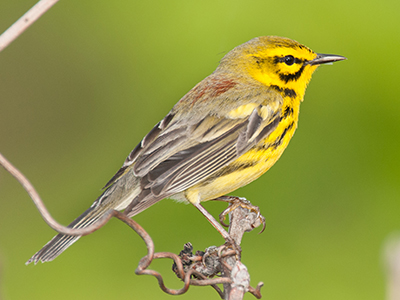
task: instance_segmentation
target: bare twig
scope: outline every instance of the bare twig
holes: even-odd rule
[[[389,237],[385,245],[385,256],[387,271],[387,300],[400,300],[400,235],[397,233]]]
[[[250,277],[247,269],[246,266],[239,261],[237,261],[231,272],[232,281],[231,286],[229,298],[229,300],[234,300],[243,299],[244,294],[247,292],[250,285]]]
[[[27,12],[19,19],[12,25],[2,34],[0,36],[0,51],[4,50],[6,47],[20,35],[39,18],[56,3],[59,1],[57,0],[41,0],[37,3]]]
[[[229,233],[235,241],[239,245],[245,232],[248,232],[261,225],[265,228],[265,218],[260,213],[258,207],[251,205],[250,202],[243,198],[234,197],[229,208],[222,213],[229,212],[230,221],[229,228]],[[230,266],[230,270],[224,268],[222,274],[229,275],[233,281],[229,284],[224,284],[225,298],[230,300],[243,299],[243,294],[249,291],[257,298],[261,298],[260,288],[264,285],[261,281],[254,290],[250,285],[250,276],[246,267],[235,256],[231,256],[226,259],[226,263]],[[231,207],[233,210],[229,210]]]

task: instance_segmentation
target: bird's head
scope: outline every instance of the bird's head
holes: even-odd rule
[[[295,91],[297,95],[303,98],[306,87],[313,73],[319,65],[347,59],[342,56],[316,53],[307,47],[291,39],[273,36],[263,36],[251,40],[235,48],[226,55],[221,61],[220,65],[217,70],[223,71],[234,72],[237,76],[241,76],[251,78],[268,86],[275,86],[282,90],[291,90]]]

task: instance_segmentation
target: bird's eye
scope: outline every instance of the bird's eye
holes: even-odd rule
[[[289,66],[293,65],[295,61],[294,57],[292,55],[288,55],[284,57],[284,62]]]

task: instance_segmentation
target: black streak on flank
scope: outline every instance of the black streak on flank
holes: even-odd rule
[[[289,130],[294,126],[294,122],[291,122],[284,130],[280,136],[278,138],[271,146],[271,147],[276,149],[282,142],[282,141]]]
[[[293,115],[294,112],[293,107],[289,106],[286,106],[284,109],[283,113],[283,117],[284,119],[288,117],[289,116]]]
[[[297,96],[296,92],[292,89],[286,88],[282,88],[276,85],[271,85],[271,88],[279,92],[284,94],[285,97],[295,98]]]
[[[286,74],[279,73],[279,78],[286,83],[288,83],[290,81],[295,81],[299,79],[302,74],[304,70],[304,64],[298,71],[294,73]]]

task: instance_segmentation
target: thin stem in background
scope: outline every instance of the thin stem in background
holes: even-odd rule
[[[0,35],[0,52],[3,50],[37,20],[48,10],[56,3],[59,1],[57,0],[41,0],[37,3],[29,10],[19,19],[7,29],[4,33]]]

